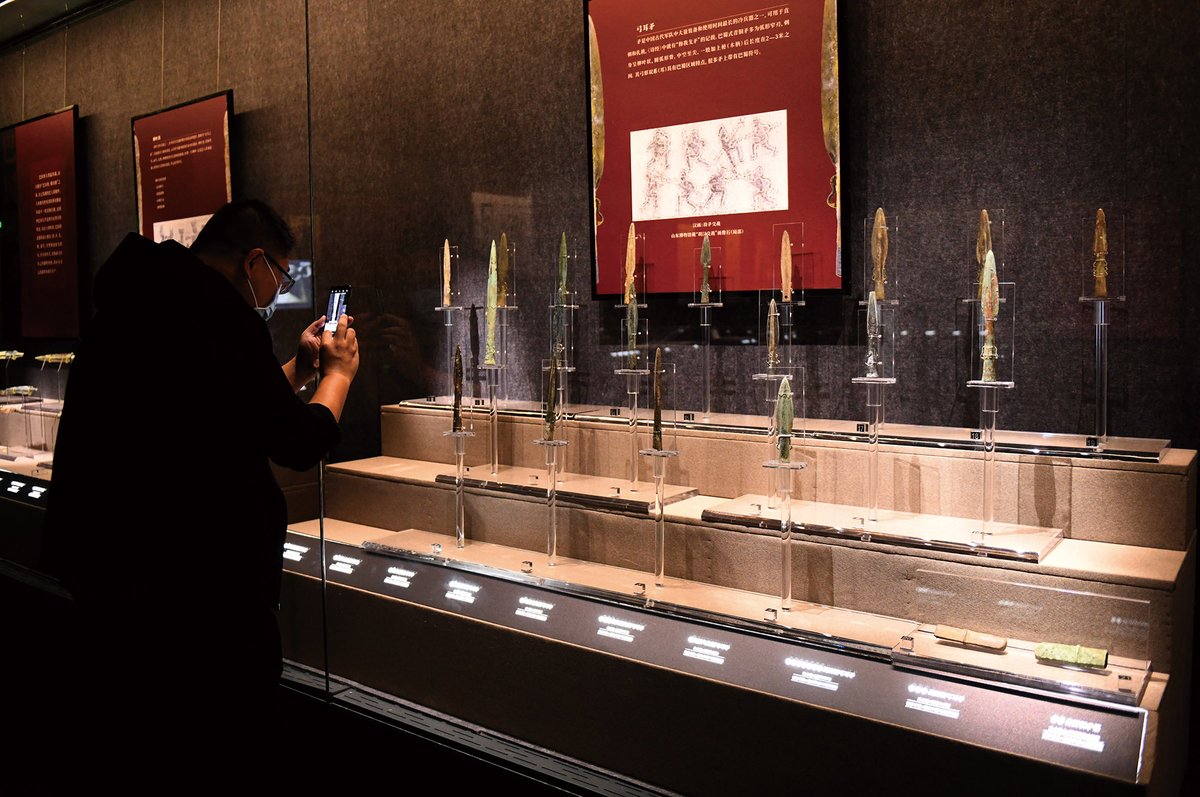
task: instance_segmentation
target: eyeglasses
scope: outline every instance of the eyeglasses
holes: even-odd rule
[[[295,284],[296,280],[272,258],[264,251],[262,253],[264,259],[272,266],[279,271],[283,278],[280,289],[280,294],[286,294],[290,292]]]

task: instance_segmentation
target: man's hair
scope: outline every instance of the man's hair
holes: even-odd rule
[[[276,255],[290,256],[295,243],[295,236],[286,221],[272,208],[264,202],[252,198],[227,203],[214,213],[189,248],[197,254],[206,254],[219,257],[238,257],[253,248],[263,248]]]

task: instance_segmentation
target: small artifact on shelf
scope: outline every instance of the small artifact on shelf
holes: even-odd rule
[[[702,242],[701,253],[702,278],[700,296],[700,304],[708,304],[710,301],[710,280],[711,258],[711,248],[709,235],[705,234]]]
[[[793,395],[788,377],[784,377],[780,383],[777,396],[775,422],[777,433],[777,440],[778,458],[780,462],[790,462],[792,429],[794,417]]]
[[[780,269],[781,281],[780,285],[781,301],[786,303],[792,301],[792,262],[790,236],[786,229],[782,232],[780,259]]]
[[[26,385],[21,385],[4,388],[1,394],[8,396],[30,396],[37,392],[38,389],[34,386]]]
[[[774,297],[769,301],[768,312],[768,326],[767,330],[768,352],[767,360],[769,369],[779,365],[778,341],[779,335],[779,313]]]
[[[25,352],[14,350],[4,350],[0,352],[0,361],[14,361],[23,357]]]
[[[662,372],[661,355],[661,348],[656,348],[654,361],[653,384],[653,415],[652,438],[652,448],[659,451],[663,450],[662,435],[661,400],[661,376]]]
[[[463,432],[462,417],[463,367],[461,347],[456,344],[453,361],[453,392],[452,415],[452,432]]]
[[[881,207],[876,210],[871,237],[871,248],[873,268],[872,277],[876,299],[883,301],[886,297],[886,262],[888,251],[888,236],[885,213]]]
[[[497,270],[498,274],[497,307],[507,307],[507,298],[509,290],[509,248],[506,233],[502,232],[499,246]]]
[[[491,243],[486,293],[485,325],[486,323],[485,340],[484,365],[496,366],[496,337],[495,332],[498,292],[497,249],[494,239]]]
[[[546,406],[544,420],[544,440],[549,441],[554,440],[555,428],[557,417],[557,389],[558,367],[557,357],[552,357],[550,361],[546,399]]]
[[[1093,246],[1094,260],[1093,264],[1094,292],[1095,298],[1108,298],[1107,286],[1108,264],[1107,260],[1108,246],[1106,218],[1104,211],[1101,207],[1097,211],[1095,221]]]
[[[995,365],[998,354],[995,336],[995,322],[999,314],[999,292],[994,255],[990,250],[986,253],[980,287],[980,301],[981,313],[984,323],[984,340],[981,349],[982,370],[981,381],[988,382],[996,381],[996,370]]]
[[[978,266],[977,281],[982,283],[984,263],[987,253],[993,250],[990,228],[990,221],[987,210],[983,209],[980,214],[976,246],[976,257]]]
[[[451,264],[450,245],[447,238],[444,242],[442,262],[442,307],[451,307]]]
[[[1065,664],[1085,667],[1102,668],[1108,665],[1108,651],[1104,649],[1086,647],[1079,645],[1043,642],[1036,645],[1034,654],[1037,661],[1049,664]]]
[[[54,353],[35,356],[35,360],[49,364],[69,364],[74,361],[75,355],[72,351],[65,353]]]
[[[866,358],[867,378],[876,378],[880,376],[879,367],[882,363],[880,349],[882,337],[881,324],[876,293],[872,291],[868,294],[867,311],[867,319],[868,349]]]
[[[1007,645],[1007,638],[944,625],[937,625],[934,630],[934,635],[937,639],[958,643],[963,645],[997,651],[1004,651]]]

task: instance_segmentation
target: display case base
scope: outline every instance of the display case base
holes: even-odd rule
[[[992,557],[1032,562],[1038,562],[1056,546],[1063,536],[1062,530],[1005,523],[992,523],[988,534],[982,533],[984,524],[980,520],[880,510],[878,520],[867,520],[864,508],[814,502],[798,502],[793,505],[793,521],[797,526],[797,533]],[[779,530],[781,522],[778,508],[769,508],[766,496],[749,494],[703,510],[702,519],[708,522],[733,524],[764,529]]]

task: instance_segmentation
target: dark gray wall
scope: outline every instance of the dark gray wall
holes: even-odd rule
[[[1127,304],[1112,325],[1110,432],[1173,439],[1177,445],[1200,445],[1191,405],[1196,397],[1197,183],[1195,108],[1200,14],[1191,0],[985,4],[934,0],[873,0],[843,5],[841,41],[844,210],[850,294],[812,296],[802,314],[808,412],[817,417],[858,417],[862,392],[848,382],[861,368],[862,222],[880,204],[900,223],[892,266],[904,270],[896,387],[888,396],[890,421],[973,426],[978,398],[964,386],[971,363],[965,295],[979,208],[1004,209],[1003,278],[1019,283],[1016,389],[1002,398],[1000,422],[1005,428],[1089,433],[1093,420],[1091,315],[1078,301],[1082,222],[1099,206],[1126,219]],[[512,0],[502,3],[386,1],[133,0],[0,56],[0,125],[79,102],[89,165],[85,215],[93,269],[135,223],[128,117],[223,88],[235,89],[235,193],[268,198],[313,238],[319,297],[329,285],[351,281],[365,359],[346,419],[342,457],[378,450],[378,404],[444,390],[445,338],[438,314],[437,253],[444,237],[463,246],[469,296],[482,305],[487,241],[501,232],[497,223],[474,219],[473,194],[503,195],[528,203],[529,215],[515,223],[519,290],[511,379],[513,397],[534,398],[548,335],[549,278],[563,231],[586,264],[590,215],[584,10],[579,0]],[[576,401],[618,401],[608,356],[616,314],[610,298],[590,301],[590,268],[580,266],[571,281],[585,300],[578,315]],[[761,410],[745,379],[761,366],[762,346],[714,346],[714,409]],[[668,342],[681,374],[699,381],[698,350],[674,330],[667,302],[650,297],[651,336]],[[276,325],[282,357],[306,314],[282,313]],[[757,305],[760,296],[726,297],[733,304]]]

